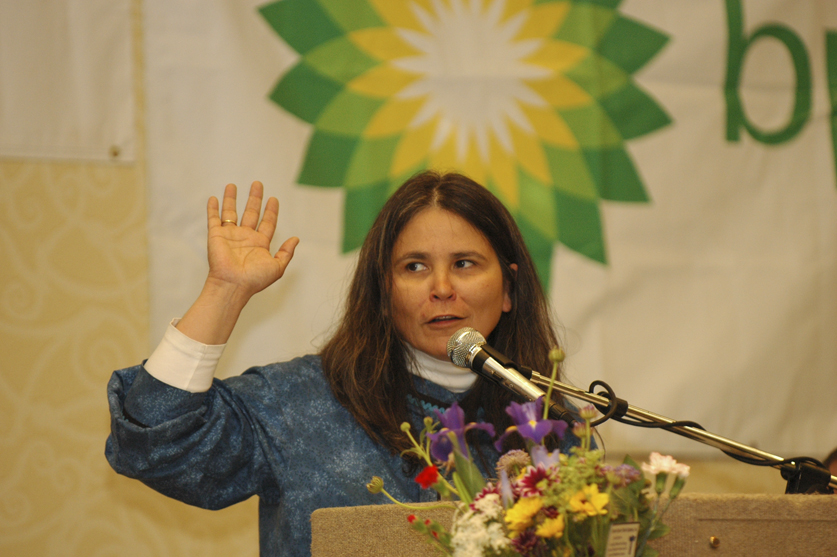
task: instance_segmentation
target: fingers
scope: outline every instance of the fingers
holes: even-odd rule
[[[258,231],[269,239],[272,239],[276,229],[278,218],[279,203],[277,199],[271,196],[267,201],[262,218],[260,225],[259,223]]]
[[[295,237],[291,237],[283,243],[277,252],[274,257],[282,265],[282,275],[293,257],[296,248],[299,243],[299,238]]]
[[[248,198],[240,225],[255,229],[259,222],[259,218],[261,211],[261,206],[263,195],[263,187],[262,182],[254,181],[251,186]]]
[[[210,228],[221,225],[219,214],[219,205],[218,201],[216,197],[213,196],[209,198],[207,205],[207,226],[209,230]]]
[[[278,220],[279,203],[275,197],[270,197],[265,205],[264,214],[261,214],[261,207],[264,191],[262,182],[254,181],[251,186],[244,212],[239,223],[236,208],[236,199],[237,189],[234,184],[228,184],[225,189],[219,217],[219,202],[214,196],[209,198],[207,205],[207,219],[208,227],[229,225],[247,227],[256,230],[270,240],[274,235]]]
[[[221,224],[237,224],[238,220],[236,209],[236,199],[237,189],[235,184],[228,184],[225,188],[221,211]]]

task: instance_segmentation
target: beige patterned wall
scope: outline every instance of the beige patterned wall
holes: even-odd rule
[[[137,363],[148,355],[148,308],[146,210],[142,149],[137,163],[129,165],[0,160],[0,398],[0,556],[71,556],[258,555],[257,504],[253,500],[221,512],[192,508],[157,494],[138,482],[114,474],[102,454],[109,427],[105,386],[112,370]],[[141,48],[135,48],[138,136],[142,145]],[[134,2],[135,47],[140,46],[140,0]]]
[[[194,509],[159,495],[137,482],[115,475],[102,454],[109,426],[104,388],[112,370],[140,362],[147,354],[148,309],[143,158],[141,148],[138,162],[130,165],[0,160],[0,418],[0,556],[73,556],[258,555],[257,505],[254,500],[217,512]],[[727,459],[717,462],[697,462],[689,490],[707,492],[781,492],[782,484],[774,470],[756,471]],[[138,136],[142,145],[142,59],[136,54]],[[135,46],[140,45],[140,1],[135,0]]]
[[[256,507],[252,504],[220,514],[191,508],[157,495],[135,481],[117,477],[102,456],[109,425],[104,387],[112,370],[140,361],[147,353],[147,273],[145,228],[145,196],[139,166],[2,161],[0,165],[0,188],[3,200],[0,210],[0,257],[3,265],[0,286],[0,362],[0,556],[48,555],[227,555],[245,548],[244,554],[256,554]]]

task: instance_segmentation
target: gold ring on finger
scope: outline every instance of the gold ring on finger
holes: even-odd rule
[[[222,221],[222,225],[227,224],[237,224],[237,221],[234,219],[225,219],[223,220]]]

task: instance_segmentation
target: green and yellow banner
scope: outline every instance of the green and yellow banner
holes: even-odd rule
[[[169,320],[188,308],[205,275],[203,205],[230,181],[244,189],[256,179],[281,201],[279,235],[301,237],[297,256],[282,281],[255,299],[244,315],[223,362],[225,373],[318,350],[337,317],[357,249],[384,201],[409,175],[426,168],[463,171],[495,193],[516,217],[550,295],[568,353],[567,379],[580,387],[602,378],[630,403],[673,418],[696,421],[715,433],[780,454],[821,456],[837,443],[837,422],[832,415],[837,341],[837,5],[824,0],[317,0],[193,3],[182,0],[149,0],[144,7],[153,344]],[[706,452],[692,441],[617,425],[605,429],[608,450]]]

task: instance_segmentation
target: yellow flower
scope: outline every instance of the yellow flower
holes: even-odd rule
[[[521,498],[511,509],[506,512],[505,519],[509,528],[516,532],[521,532],[533,524],[533,516],[542,508],[543,504],[540,498],[536,497]]]
[[[560,538],[562,535],[564,530],[565,524],[563,515],[559,515],[555,518],[547,519],[536,529],[536,535],[542,538]]]
[[[571,510],[576,513],[585,514],[589,516],[604,515],[608,513],[606,507],[609,501],[609,495],[605,493],[600,493],[598,485],[595,484],[586,486],[580,491],[573,495],[569,503]]]

